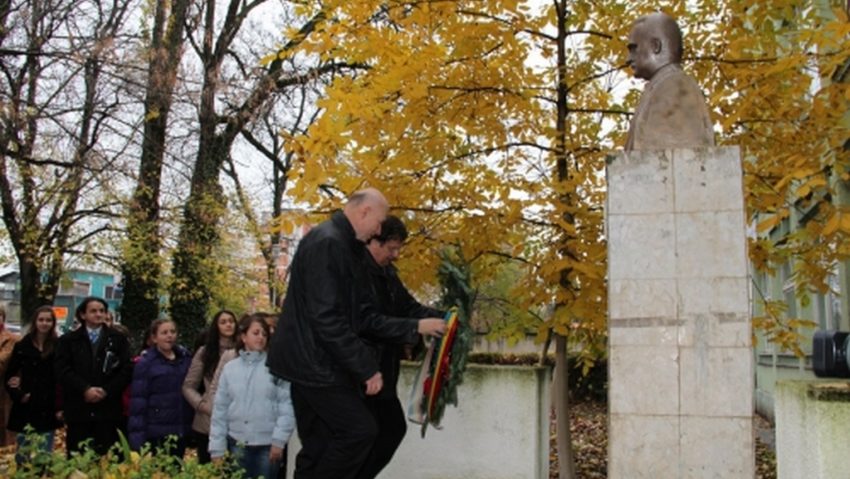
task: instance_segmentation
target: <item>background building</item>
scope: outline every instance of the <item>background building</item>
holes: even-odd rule
[[[121,290],[114,274],[82,269],[71,269],[66,271],[53,304],[60,328],[64,332],[71,326],[75,309],[86,296],[97,296],[105,299],[109,305],[109,309],[116,315],[121,301]],[[0,301],[5,306],[7,313],[7,321],[12,325],[23,325],[29,318],[20,318],[20,274],[15,266],[0,269]]]
[[[774,390],[776,381],[788,379],[811,379],[815,377],[812,368],[812,336],[816,330],[837,330],[850,331],[850,260],[837,263],[828,279],[830,291],[825,294],[810,292],[808,301],[803,301],[798,297],[793,276],[796,267],[790,260],[776,269],[776,274],[771,275],[761,272],[753,272],[753,317],[764,315],[763,299],[784,300],[786,307],[785,318],[798,318],[813,321],[817,328],[800,328],[803,339],[800,345],[806,356],[798,357],[792,352],[767,341],[763,333],[756,332],[757,342],[755,349],[756,371],[755,392],[756,410],[772,420],[774,416]],[[814,211],[798,208],[791,208],[791,215],[766,234],[773,240],[780,241],[790,233],[805,226],[814,216]],[[850,206],[850,185],[834,174],[831,183],[835,194],[830,200],[838,206]]]

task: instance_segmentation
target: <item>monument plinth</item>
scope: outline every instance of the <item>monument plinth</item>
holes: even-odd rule
[[[754,473],[753,406],[753,363],[741,160],[738,147],[629,151],[610,157],[607,169],[608,190],[607,217],[609,304],[609,478],[652,478],[752,478]]]

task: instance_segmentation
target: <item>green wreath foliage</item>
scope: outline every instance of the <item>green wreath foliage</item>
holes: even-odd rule
[[[434,409],[431,414],[427,414],[428,402],[422,401],[423,412],[426,418],[422,425],[422,434],[423,438],[429,424],[439,428],[447,405],[451,404],[456,407],[458,403],[457,388],[462,383],[470,351],[472,347],[474,335],[470,322],[476,291],[472,285],[470,268],[460,255],[456,255],[449,251],[444,251],[441,256],[442,261],[438,271],[438,277],[443,289],[442,303],[445,307],[452,308],[457,312],[458,325],[451,351],[448,371],[446,378],[436,399]],[[429,370],[433,373],[436,367],[437,355],[435,354],[432,358]],[[437,352],[440,346],[439,341],[434,347]]]

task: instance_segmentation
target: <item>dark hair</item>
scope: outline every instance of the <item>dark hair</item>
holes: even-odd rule
[[[276,328],[279,318],[277,314],[268,312],[261,311],[253,314],[259,315],[269,324],[270,330]]]
[[[86,312],[88,304],[92,302],[100,302],[104,306],[104,310],[108,312],[109,308],[108,303],[103,299],[99,297],[90,296],[83,299],[81,303],[77,307],[75,312],[75,316],[82,324],[84,321],[82,315]]]
[[[381,225],[381,229],[380,234],[374,236],[372,239],[376,240],[383,245],[388,241],[395,240],[404,243],[408,237],[408,232],[403,222],[397,217],[393,215],[388,215]]]
[[[57,319],[54,311],[52,307],[48,305],[39,307],[35,310],[31,319],[29,330],[23,339],[30,340],[34,345],[37,338],[38,331],[36,325],[38,316],[45,312],[49,312],[53,322],[53,326],[45,338],[42,346],[41,357],[44,358],[51,354],[58,338],[57,337],[56,329]]]
[[[253,324],[256,323],[261,325],[266,334],[267,338],[270,336],[270,327],[262,313],[255,313],[251,314],[247,314],[242,317],[239,322],[237,344],[236,348],[238,352],[244,349],[244,344],[241,338],[241,335],[246,334]]]
[[[236,322],[236,316],[231,310],[220,310],[214,315],[206,335],[206,341],[202,357],[203,373],[203,377],[212,379],[221,356],[220,339],[221,339],[218,327],[218,322],[221,316],[226,314],[230,315]]]

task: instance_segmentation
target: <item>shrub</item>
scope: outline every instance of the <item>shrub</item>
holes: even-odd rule
[[[140,451],[132,451],[125,437],[120,434],[120,440],[103,457],[97,454],[85,443],[82,452],[74,452],[69,458],[60,451],[47,452],[42,449],[43,438],[29,429],[27,433],[27,444],[18,453],[27,459],[25,463],[15,469],[11,477],[18,479],[39,479],[49,477],[59,477],[73,479],[134,479],[138,478],[167,479],[241,478],[243,474],[231,457],[219,464],[199,464],[194,457],[184,459],[176,458],[168,453],[174,446],[175,438],[169,438],[161,448],[152,449],[147,445]]]

